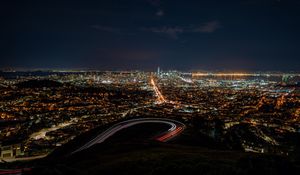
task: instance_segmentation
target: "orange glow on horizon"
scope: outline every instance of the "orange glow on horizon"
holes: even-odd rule
[[[254,76],[258,74],[246,73],[192,73],[192,76]]]

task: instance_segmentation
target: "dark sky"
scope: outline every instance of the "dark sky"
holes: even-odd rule
[[[300,70],[300,0],[89,0],[55,1],[39,0],[35,1],[29,0],[1,0],[0,5],[1,16],[0,67],[31,68],[90,68],[102,70],[129,70],[134,69],[153,70],[158,66],[166,69],[193,70],[197,69],[216,70]]]

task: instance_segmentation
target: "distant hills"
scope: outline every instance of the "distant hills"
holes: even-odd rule
[[[63,86],[63,84],[59,82],[51,80],[30,80],[22,82],[21,82],[15,85],[19,88],[41,88],[45,87],[49,88],[54,87],[59,87]]]

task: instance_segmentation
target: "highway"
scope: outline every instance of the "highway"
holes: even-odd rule
[[[168,141],[177,136],[185,129],[185,125],[183,123],[173,120],[169,119],[155,118],[141,118],[139,119],[133,119],[118,123],[114,125],[97,136],[93,139],[81,147],[71,153],[72,154],[86,149],[96,144],[102,143],[103,142],[107,139],[112,136],[119,131],[135,125],[146,123],[161,123],[165,124],[170,125],[170,128],[165,132],[154,139],[158,141],[164,142]]]
[[[153,78],[154,77],[151,77],[150,82],[153,89],[157,97],[157,102],[158,104],[162,103],[166,103],[167,102],[165,98],[160,91],[157,86]]]

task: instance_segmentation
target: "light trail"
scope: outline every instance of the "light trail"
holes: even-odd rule
[[[150,82],[155,93],[157,97],[157,102],[160,103],[166,103],[167,102],[165,98],[159,90],[153,78],[152,76]]]
[[[172,127],[168,129],[168,131],[164,133],[156,139],[158,141],[165,142],[173,138],[178,135],[184,130],[185,126],[183,123],[173,120],[169,119],[151,118],[142,118],[138,119],[134,119],[122,122],[119,123],[114,125],[100,134],[90,141],[81,147],[71,153],[72,154],[86,149],[96,144],[102,143],[103,142],[107,139],[112,136],[119,131],[135,125],[146,123],[162,123],[167,124],[171,126]]]
[[[20,175],[24,173],[26,174],[27,173],[31,174],[31,170],[33,169],[29,168],[24,168],[22,169],[0,169],[0,175]]]
[[[181,127],[177,127],[176,129],[166,134],[165,134],[162,136],[156,139],[157,140],[163,142],[170,140],[174,136],[178,135],[178,133],[179,133],[185,128]]]

